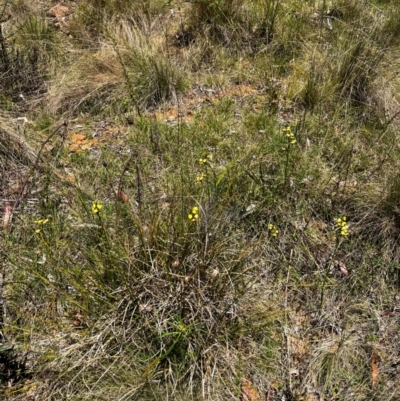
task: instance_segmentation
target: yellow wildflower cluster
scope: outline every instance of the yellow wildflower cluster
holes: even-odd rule
[[[269,223],[268,228],[270,232],[273,237],[277,237],[279,232],[279,231],[276,225],[272,224],[270,224]]]
[[[205,171],[207,170],[207,165],[212,159],[212,155],[210,154],[206,154],[198,160],[201,167],[199,168],[200,172],[196,175],[195,182],[196,184],[200,184],[204,182],[204,180],[207,175]],[[194,206],[191,210],[188,216],[189,221],[194,222],[199,219],[199,210],[197,206]]]
[[[39,220],[35,220],[34,223],[38,226],[44,225],[48,223],[49,220],[47,219],[37,219]],[[38,228],[35,230],[35,234],[36,232],[37,234],[41,232],[41,230],[42,229]]]
[[[287,137],[290,144],[296,144],[296,142],[297,142],[295,137],[291,130],[291,127],[289,126],[285,128],[284,127],[283,132],[287,133],[286,134],[286,138]]]
[[[103,207],[103,205],[96,200],[96,201],[93,202],[92,207],[92,211],[94,214],[98,214]]]
[[[348,227],[347,220],[345,216],[337,218],[336,223],[337,221],[337,227],[340,231],[340,235],[345,238],[349,237],[348,236]]]
[[[198,174],[196,177],[196,184],[200,184],[206,176],[206,174],[202,172],[203,173]]]
[[[212,160],[212,155],[210,154],[208,154],[203,157],[199,159],[200,166],[201,165],[203,165]]]
[[[198,212],[198,208],[199,207],[195,206],[191,209],[191,211],[188,215],[188,219],[193,222],[197,220],[198,220],[199,216]]]

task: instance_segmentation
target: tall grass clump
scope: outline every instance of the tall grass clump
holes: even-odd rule
[[[372,83],[378,72],[378,68],[382,60],[384,55],[382,51],[373,47],[373,46],[363,39],[360,38],[355,41],[351,40],[352,44],[345,44],[343,49],[347,49],[342,54],[337,55],[339,62],[337,74],[335,74],[335,78],[338,92],[341,96],[362,104],[368,103],[371,95],[369,90]]]
[[[64,316],[67,332],[79,330],[89,336],[87,342],[81,342],[78,337],[66,339],[65,348],[37,361],[49,374],[58,377],[47,389],[47,397],[55,397],[59,394],[84,391],[96,398],[112,392],[114,397],[152,397],[148,383],[157,391],[161,379],[174,395],[176,384],[188,393],[201,391],[201,384],[209,380],[207,372],[214,371],[217,376],[222,374],[230,353],[241,347],[247,336],[263,336],[262,329],[269,325],[269,316],[254,318],[256,332],[242,319],[249,319],[242,315],[248,292],[256,279],[257,268],[252,259],[256,256],[258,239],[250,242],[235,223],[235,191],[244,173],[239,160],[222,169],[215,166],[212,153],[204,153],[200,147],[192,147],[193,155],[178,167],[175,162],[177,146],[184,150],[190,143],[190,131],[181,128],[181,132],[165,138],[161,127],[160,155],[170,165],[161,181],[151,178],[160,162],[148,151],[134,152],[121,167],[109,153],[106,167],[88,168],[84,179],[101,189],[96,194],[77,188],[66,191],[69,207],[55,209],[45,204],[26,226],[24,237],[36,250],[34,256],[25,251],[8,259],[8,263],[24,263],[18,274],[35,293],[30,302],[44,320]],[[20,323],[36,324],[27,313]],[[25,289],[13,293],[13,299],[23,296]],[[126,386],[112,382],[116,374]],[[166,194],[154,195],[153,185]],[[173,147],[165,147],[166,140],[175,142]],[[57,306],[51,313],[48,308],[54,301]],[[140,140],[135,146],[143,147],[143,135]],[[185,390],[186,380],[193,384]],[[16,230],[10,237],[21,235]]]
[[[199,0],[194,2],[190,11],[189,22],[190,29],[195,32],[202,32],[205,28],[213,39],[223,45],[239,53],[256,51],[260,47],[270,43],[274,35],[278,17],[279,9],[279,1],[271,0],[264,0],[247,3],[242,1],[232,0],[207,1]]]
[[[10,95],[16,99],[19,94],[29,95],[33,93],[44,92],[45,88],[45,84],[56,64],[60,62],[64,51],[58,34],[48,22],[45,17],[36,14],[35,10],[31,10],[26,14],[17,15],[17,21],[13,18],[5,24],[3,30],[1,66],[0,67],[3,76],[2,83],[3,92]]]
[[[71,29],[73,35],[82,46],[88,48],[97,46],[107,33],[104,28],[110,20],[117,20],[121,22],[127,22],[140,28],[144,33],[149,34],[155,29],[155,22],[166,18],[165,12],[168,8],[168,2],[164,0],[141,0],[133,2],[128,2],[124,0],[86,0],[79,3],[77,9],[75,17],[72,22]]]
[[[118,24],[115,20],[107,26],[110,44],[94,52],[86,50],[83,51],[81,57],[74,62],[67,73],[63,73],[61,78],[50,90],[51,109],[73,113],[78,110],[93,111],[104,109],[104,99],[108,99],[107,103],[109,111],[121,109],[127,109],[125,102],[132,109],[138,112],[166,101],[177,101],[177,97],[187,87],[183,72],[178,69],[175,61],[163,54],[159,48],[153,45],[134,27],[127,23]]]
[[[178,70],[177,66],[173,65],[169,59],[157,52],[151,52],[141,49],[132,49],[125,67],[129,69],[126,78],[128,82],[132,81],[131,93],[130,94],[134,101],[142,107],[153,106],[163,102],[170,101],[177,102],[177,96],[184,91],[186,84],[184,76],[182,72]]]

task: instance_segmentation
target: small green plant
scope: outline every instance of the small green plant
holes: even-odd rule
[[[13,110],[15,105],[14,104],[11,98],[6,96],[3,94],[1,95],[0,96],[0,104],[1,110],[7,111],[11,111]]]

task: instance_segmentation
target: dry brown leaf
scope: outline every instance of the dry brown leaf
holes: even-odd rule
[[[348,276],[349,274],[349,273],[344,262],[342,261],[337,261],[337,264],[341,272],[344,276]]]
[[[98,140],[97,139],[93,139],[91,140],[83,141],[82,144],[81,148],[82,150],[86,150],[92,147],[96,144],[97,144]]]
[[[5,209],[3,219],[3,228],[6,229],[9,225],[11,221],[12,215],[12,209],[10,205],[8,203],[5,207]]]
[[[73,153],[89,149],[99,142],[97,138],[91,139],[87,139],[85,135],[83,134],[70,133],[68,136],[69,140],[73,142],[69,145],[69,152]]]
[[[122,190],[118,190],[120,191],[117,193],[117,197],[119,201],[120,200],[126,203],[130,202],[129,201],[129,198],[127,194]]]
[[[338,184],[339,187],[348,187],[353,188],[357,187],[358,183],[355,181],[351,182],[343,181],[339,181]]]
[[[69,175],[65,177],[65,179],[67,182],[74,183],[76,182],[76,177],[72,175]]]
[[[242,379],[241,392],[241,401],[261,401],[261,397],[256,389],[250,381],[246,379]]]
[[[60,19],[64,18],[69,11],[68,7],[63,6],[59,3],[54,6],[48,11],[48,15],[55,18]]]
[[[290,350],[291,356],[292,354],[293,361],[297,363],[302,361],[306,356],[308,352],[309,344],[307,339],[301,338],[297,336],[288,335],[287,340],[287,345]],[[300,324],[298,327],[302,327]]]
[[[371,360],[371,367],[372,381],[372,385],[375,386],[378,384],[379,369],[378,364],[379,360],[379,356],[374,352],[373,352]]]
[[[68,137],[71,141],[76,142],[82,141],[86,139],[86,136],[83,134],[70,133],[69,135],[68,133]]]
[[[380,316],[387,316],[394,317],[396,316],[396,312],[394,311],[384,310],[386,311],[381,311],[380,314]]]
[[[69,152],[73,153],[77,152],[81,149],[80,145],[76,144],[72,144],[69,148]]]

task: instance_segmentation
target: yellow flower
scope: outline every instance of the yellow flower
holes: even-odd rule
[[[197,220],[198,220],[199,216],[198,212],[198,208],[199,207],[195,206],[191,209],[191,211],[188,215],[188,219],[193,222]]]
[[[43,225],[47,224],[49,220],[47,219],[38,219],[33,222],[37,225]],[[41,231],[40,227],[39,229],[38,227],[35,231],[36,234],[39,234]]]
[[[49,220],[47,219],[37,219],[39,220],[35,220],[34,223],[39,225],[43,225],[48,223]]]
[[[287,137],[290,144],[295,144],[297,141],[294,135],[291,130],[291,127],[289,126],[285,128],[284,127],[283,132],[286,132],[286,137]]]
[[[200,175],[199,173],[196,177],[196,184],[198,184],[202,182],[206,175],[207,174],[202,173]]]
[[[92,211],[94,214],[98,214],[103,207],[103,205],[96,200],[96,201],[93,202],[92,207]]]
[[[337,228],[340,232],[340,235],[345,238],[347,238],[349,233],[348,231],[348,227],[347,220],[346,216],[336,218]]]
[[[272,224],[270,224],[269,223],[268,228],[270,232],[273,237],[277,237],[279,232],[279,231],[276,225]]]
[[[212,160],[212,155],[210,154],[208,154],[203,157],[199,159],[199,163],[202,165],[206,164],[208,161]]]

